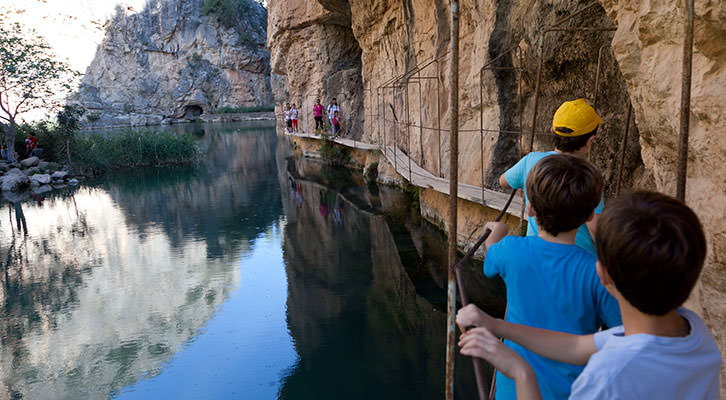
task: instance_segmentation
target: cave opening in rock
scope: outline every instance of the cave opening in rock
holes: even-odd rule
[[[200,106],[196,105],[189,105],[184,107],[184,117],[187,118],[194,118],[198,117],[203,114],[203,110]]]

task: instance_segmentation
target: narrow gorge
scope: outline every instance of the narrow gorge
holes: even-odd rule
[[[498,189],[497,177],[527,151],[534,131],[534,150],[551,148],[547,133],[553,112],[562,101],[583,97],[593,103],[605,122],[599,130],[589,157],[606,175],[606,199],[615,196],[622,167],[622,190],[633,188],[650,189],[674,195],[675,191],[685,10],[679,2],[663,2],[559,0],[545,2],[461,1],[459,129],[459,179],[465,183]],[[276,102],[292,101],[309,110],[316,97],[341,99],[343,114],[356,127],[350,130],[355,139],[391,145],[397,132],[395,145],[431,173],[446,177],[449,154],[448,143],[448,2],[413,0],[294,0],[269,2],[268,39],[274,75],[280,75],[287,87],[275,90]],[[726,352],[726,211],[726,137],[718,132],[726,114],[722,106],[726,76],[724,44],[726,37],[726,3],[709,1],[696,4],[691,114],[686,201],[699,215],[707,233],[708,255],[702,278],[687,304],[702,316],[713,332],[722,352]],[[722,393],[726,393],[726,374],[722,373]],[[426,197],[422,196],[422,213],[427,208]]]

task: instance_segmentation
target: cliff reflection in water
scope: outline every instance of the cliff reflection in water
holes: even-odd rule
[[[202,143],[212,149],[206,168],[159,169],[109,177],[103,185],[83,187],[53,194],[42,200],[1,204],[5,216],[0,219],[0,341],[0,398],[55,399],[107,398],[140,379],[159,375],[175,353],[189,344],[240,283],[239,259],[253,247],[255,240],[278,223],[281,212],[279,188],[276,180],[275,135],[270,129],[228,134],[206,127]],[[15,226],[19,207],[28,226],[25,234]]]
[[[445,292],[433,279],[443,273],[441,266],[445,258],[444,243],[434,230],[412,212],[410,202],[401,191],[383,187],[367,189],[359,176],[333,171],[317,163],[290,158],[288,165],[279,164],[280,182],[283,189],[283,204],[288,222],[285,227],[283,245],[288,281],[288,325],[300,360],[284,382],[279,399],[335,398],[358,399],[437,399],[443,397],[445,353]],[[459,357],[457,361],[457,396],[473,399],[476,395],[470,360]]]

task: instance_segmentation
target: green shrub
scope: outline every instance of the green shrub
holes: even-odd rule
[[[323,134],[320,144],[319,150],[321,157],[327,164],[335,166],[345,166],[350,163],[351,160],[350,155],[348,150],[342,146],[336,145],[334,141],[328,139],[329,135]]]
[[[412,206],[417,209],[419,208],[420,204],[419,187],[416,186],[410,183],[406,180],[403,180],[403,186],[402,188],[405,193],[411,202]]]
[[[202,7],[202,14],[216,17],[217,21],[223,26],[227,28],[231,28],[236,27],[239,20],[249,13],[251,4],[245,0],[204,0]]]
[[[177,134],[166,131],[148,130],[136,131],[128,130],[112,134],[104,134],[96,133],[85,136],[79,136],[74,139],[71,145],[71,150],[74,165],[83,168],[90,168],[100,171],[115,168],[164,164],[181,164],[196,161],[199,150],[191,134]]]
[[[378,175],[378,167],[379,163],[377,162],[372,162],[368,167],[365,172],[364,178],[367,183],[375,183],[377,179]]]

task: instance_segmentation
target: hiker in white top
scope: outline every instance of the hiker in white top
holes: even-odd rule
[[[332,98],[331,102],[327,107],[326,111],[327,111],[329,121],[331,129],[331,133],[333,128],[334,122],[335,112],[340,111],[340,107],[338,106],[336,98]]]
[[[284,113],[286,125],[287,132],[290,133],[292,132],[292,127],[291,110],[290,103],[286,103],[284,107]]]

